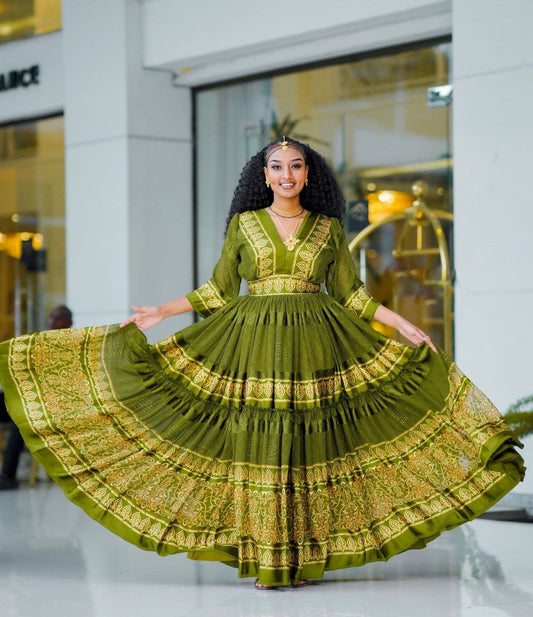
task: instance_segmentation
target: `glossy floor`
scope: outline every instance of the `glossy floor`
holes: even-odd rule
[[[254,591],[251,579],[237,579],[234,570],[217,563],[191,562],[181,555],[162,558],[129,545],[103,529],[65,499],[59,488],[47,483],[0,493],[0,617],[255,617],[498,617],[533,617],[533,524],[478,520],[442,536],[423,551],[411,551],[384,563],[329,573],[323,581],[313,583],[302,590]]]

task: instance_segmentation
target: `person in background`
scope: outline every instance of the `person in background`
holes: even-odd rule
[[[18,488],[18,481],[16,477],[19,462],[21,453],[24,447],[24,442],[18,428],[15,423],[11,422],[2,462],[2,466],[0,476],[0,490],[9,490]],[[54,308],[50,313],[48,317],[47,324],[49,330],[68,328],[72,327],[72,313],[68,307],[61,305]],[[1,391],[0,406],[5,408],[3,392]]]

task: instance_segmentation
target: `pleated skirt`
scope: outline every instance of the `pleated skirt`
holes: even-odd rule
[[[0,344],[0,377],[9,410],[32,453],[71,500],[104,526],[136,546],[164,555],[186,551],[191,559],[217,560],[239,569],[239,576],[256,576],[265,584],[282,585],[323,576],[322,572],[387,559],[407,549],[421,548],[444,531],[479,516],[524,478],[523,461],[514,448],[521,446],[492,403],[443,352],[433,353],[425,346],[414,349],[382,336],[324,293],[239,297],[209,317],[152,346],[134,325],[48,331],[16,338]]]

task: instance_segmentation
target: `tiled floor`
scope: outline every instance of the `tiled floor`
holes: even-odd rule
[[[413,551],[396,557],[389,562],[329,573],[326,578],[303,589],[260,592],[253,589],[252,579],[238,579],[233,569],[217,563],[190,562],[182,555],[162,558],[127,544],[96,524],[63,497],[61,490],[54,485],[41,482],[38,487],[0,493],[0,617],[321,617],[533,617],[533,524],[479,520],[443,535],[423,551]]]

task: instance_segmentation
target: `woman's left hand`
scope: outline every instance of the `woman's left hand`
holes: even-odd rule
[[[400,323],[397,329],[399,333],[412,343],[417,346],[425,342],[434,352],[438,351],[428,335],[416,326],[402,317]]]

